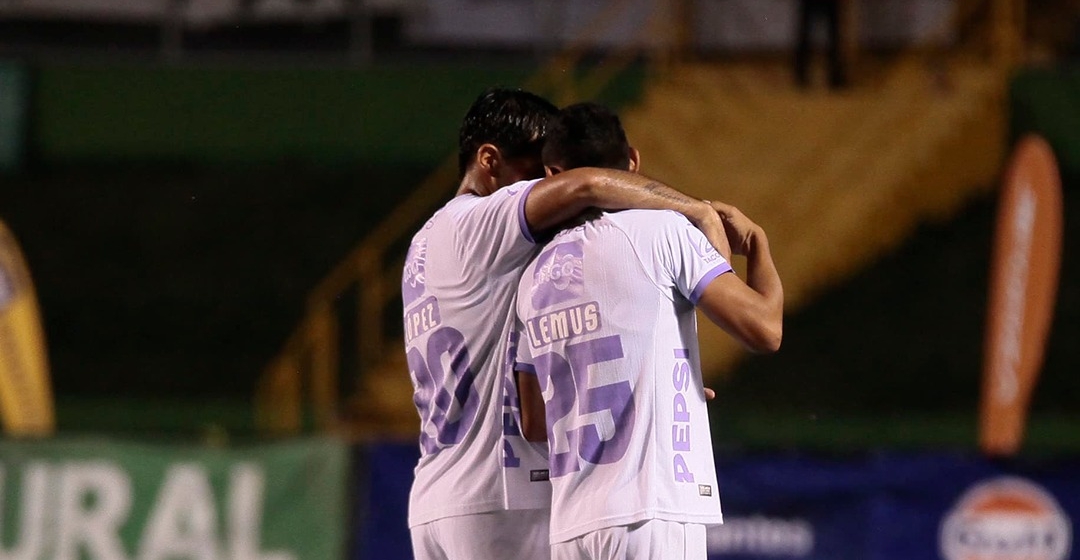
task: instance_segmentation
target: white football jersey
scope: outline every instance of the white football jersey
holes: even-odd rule
[[[547,508],[550,503],[550,486],[545,477],[530,473],[547,469],[546,446],[526,442],[521,436],[513,369],[515,331],[514,302],[520,275],[537,250],[524,218],[524,203],[536,180],[512,184],[486,197],[458,195],[435,214],[414,236],[406,259],[402,283],[404,314],[405,348],[421,425],[420,455],[410,496],[409,527],[446,517],[508,509]]]
[[[720,524],[722,520],[701,370],[694,306],[707,284],[733,268],[682,215],[668,211],[632,210],[603,214],[558,234],[524,271],[518,293],[517,308],[520,336],[516,369],[537,374],[546,404],[552,498],[551,543],[558,543],[598,529],[652,519],[705,524]]]

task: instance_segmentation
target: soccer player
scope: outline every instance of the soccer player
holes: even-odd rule
[[[668,211],[638,210],[596,213],[573,222],[548,242],[522,275],[517,300],[520,335],[517,364],[524,435],[531,441],[548,441],[550,455],[552,559],[556,560],[671,559],[703,560],[706,556],[706,526],[722,522],[697,339],[695,306],[753,351],[774,352],[781,345],[783,292],[764,231],[732,206],[714,203],[722,217],[733,253],[747,256],[747,282],[733,274],[729,262],[681,215]],[[543,150],[544,163],[554,178],[584,165],[636,171],[641,158],[629,145],[617,115],[594,103],[567,106],[552,125]]]
[[[638,174],[608,169],[579,169],[545,179],[540,157],[547,122],[558,110],[538,96],[519,90],[494,89],[481,94],[466,114],[459,135],[460,186],[456,195],[413,236],[406,260],[402,283],[406,354],[421,423],[420,454],[410,495],[408,523],[415,557],[419,560],[549,559],[548,528],[550,485],[546,479],[546,446],[529,444],[520,436],[512,369],[515,312],[513,302],[521,272],[537,250],[535,239],[589,208],[668,208],[684,214],[722,247],[727,243],[720,217],[711,206]]]

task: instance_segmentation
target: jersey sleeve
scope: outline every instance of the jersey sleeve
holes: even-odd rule
[[[657,252],[661,256],[664,268],[671,278],[676,289],[693,304],[697,304],[703,292],[710,282],[722,274],[734,271],[730,264],[711,244],[702,232],[683,217],[673,213],[666,213],[661,221],[657,241],[660,245]]]
[[[525,202],[530,191],[540,179],[512,184],[486,197],[477,197],[455,208],[456,234],[464,251],[477,269],[494,268],[500,271],[503,265],[514,267],[519,266],[521,257],[534,249],[536,243],[525,220]]]

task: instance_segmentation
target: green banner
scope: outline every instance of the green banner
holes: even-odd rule
[[[347,451],[344,444],[330,440],[312,440],[282,444],[229,448],[126,443],[82,439],[35,442],[0,442],[0,559],[32,560],[343,560],[346,520]]]

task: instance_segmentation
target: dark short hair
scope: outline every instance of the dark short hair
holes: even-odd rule
[[[489,143],[497,147],[504,156],[510,158],[533,155],[539,157],[550,120],[559,110],[547,100],[535,94],[520,89],[504,88],[499,87],[486,90],[474,101],[463,120],[459,133],[459,176],[463,177],[476,152],[482,144]]]
[[[609,109],[597,103],[586,102],[568,106],[561,110],[552,123],[542,151],[544,164],[569,169],[581,167],[595,167],[628,170],[630,162],[630,148],[625,132],[617,115]]]

